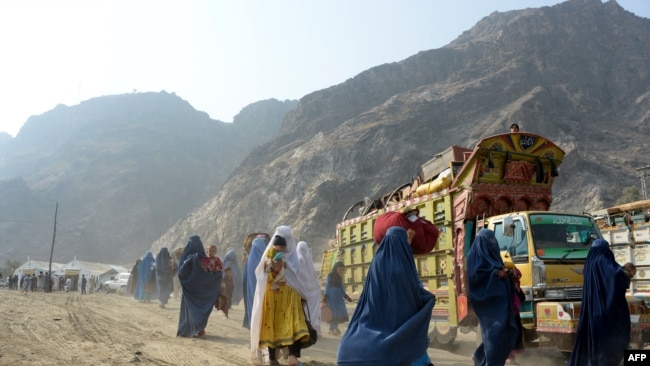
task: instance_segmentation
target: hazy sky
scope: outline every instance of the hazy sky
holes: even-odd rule
[[[60,103],[71,106],[93,97],[134,92],[161,91],[174,92],[198,110],[207,112],[211,118],[230,123],[245,105],[264,99],[299,99],[309,93],[338,84],[372,67],[402,60],[421,51],[443,47],[494,11],[503,11],[558,4],[559,0],[284,0],[123,0],[104,1],[100,0],[67,1],[0,0],[0,130],[15,136],[29,117],[47,112]],[[617,0],[622,7],[642,17],[650,17],[650,0]]]

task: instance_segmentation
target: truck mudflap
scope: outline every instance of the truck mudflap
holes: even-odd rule
[[[537,320],[536,324],[540,348],[553,348],[565,352],[572,352],[580,317],[581,307],[581,302],[539,302],[536,307]],[[628,297],[627,299],[630,312],[631,324],[631,335],[630,342],[631,346],[638,349],[642,349],[646,344],[650,343],[650,309],[647,305],[646,300],[650,300],[634,297]]]

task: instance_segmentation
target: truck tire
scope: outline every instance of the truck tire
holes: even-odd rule
[[[449,327],[448,324],[436,323],[433,327],[429,334],[430,341],[429,346],[431,348],[436,348],[446,350],[451,350],[453,343],[457,336],[457,327]]]
[[[104,285],[104,289],[105,293],[110,293],[110,289],[109,285]]]

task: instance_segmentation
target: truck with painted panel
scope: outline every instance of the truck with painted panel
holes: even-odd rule
[[[564,156],[563,150],[546,138],[532,133],[508,133],[482,138],[473,149],[452,146],[424,164],[418,177],[375,199],[366,198],[351,206],[336,228],[336,245],[324,254],[321,274],[325,276],[335,261],[340,260],[346,265],[343,280],[347,291],[354,299],[362,292],[366,274],[377,248],[373,240],[374,221],[383,213],[413,207],[418,208],[421,216],[435,224],[440,232],[437,245],[430,253],[414,256],[417,271],[424,286],[437,296],[430,326],[431,345],[449,345],[455,340],[458,331],[468,332],[477,327],[478,321],[469,303],[465,260],[476,232],[485,226],[495,231],[505,263],[519,267],[522,273],[521,286],[527,297],[520,308],[527,342],[543,340],[545,345],[567,351],[563,333],[551,326],[538,328],[538,324],[549,324],[553,321],[538,322],[550,316],[541,305],[559,305],[568,301],[580,301],[582,293],[582,267],[591,242],[601,235],[590,215],[551,212],[552,186]]]

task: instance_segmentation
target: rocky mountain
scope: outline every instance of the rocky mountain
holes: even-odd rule
[[[161,236],[169,227],[207,200],[215,196],[223,184],[252,148],[263,143],[277,133],[284,115],[296,106],[296,101],[267,100],[251,104],[242,110],[232,124],[211,120],[206,113],[197,111],[186,101],[173,94],[161,93],[139,93],[95,98],[71,107],[60,105],[43,115],[31,117],[14,139],[0,139],[0,257],[24,261],[28,256],[40,260],[48,260],[54,232],[54,213],[58,202],[57,224],[54,261],[67,262],[76,256],[79,260],[115,263],[131,263],[149,249],[153,241]]]
[[[316,260],[335,234],[335,227],[350,206],[366,197],[376,198],[409,181],[432,156],[453,144],[470,147],[481,137],[504,132],[512,122],[518,122],[523,130],[549,137],[568,153],[555,183],[553,209],[574,212],[581,212],[613,204],[624,187],[639,185],[637,168],[648,165],[648,138],[650,115],[650,21],[627,12],[614,1],[570,0],[555,6],[490,14],[445,47],[421,52],[400,62],[374,67],[338,85],[307,95],[300,100],[297,109],[286,116],[279,135],[251,152],[215,196],[178,223],[153,244],[154,250],[162,246],[175,247],[184,244],[188,235],[196,233],[222,246],[240,248],[245,234],[256,231],[273,232],[278,225],[291,225],[298,238],[311,244]]]
[[[504,132],[515,121],[525,130],[549,137],[567,152],[555,183],[553,209],[580,212],[614,204],[624,187],[639,186],[638,167],[647,166],[648,136],[650,117],[650,21],[625,11],[614,1],[570,0],[555,6],[490,14],[443,48],[422,51],[404,60],[371,68],[337,85],[304,96],[297,102],[262,101],[243,109],[231,125],[212,120],[175,95],[164,93],[132,94],[97,98],[73,107],[62,106],[29,120],[15,139],[0,138],[0,255],[13,258],[19,254],[48,258],[54,207],[59,202],[59,226],[56,251],[66,260],[92,252],[96,261],[132,261],[151,248],[155,254],[162,245],[172,249],[184,245],[189,235],[200,234],[206,244],[217,244],[222,254],[228,246],[240,250],[244,236],[253,231],[273,232],[278,225],[292,225],[298,238],[311,244],[316,261],[335,233],[335,227],[350,206],[366,197],[377,198],[410,180],[432,156],[453,144],[470,147],[481,137]]]

